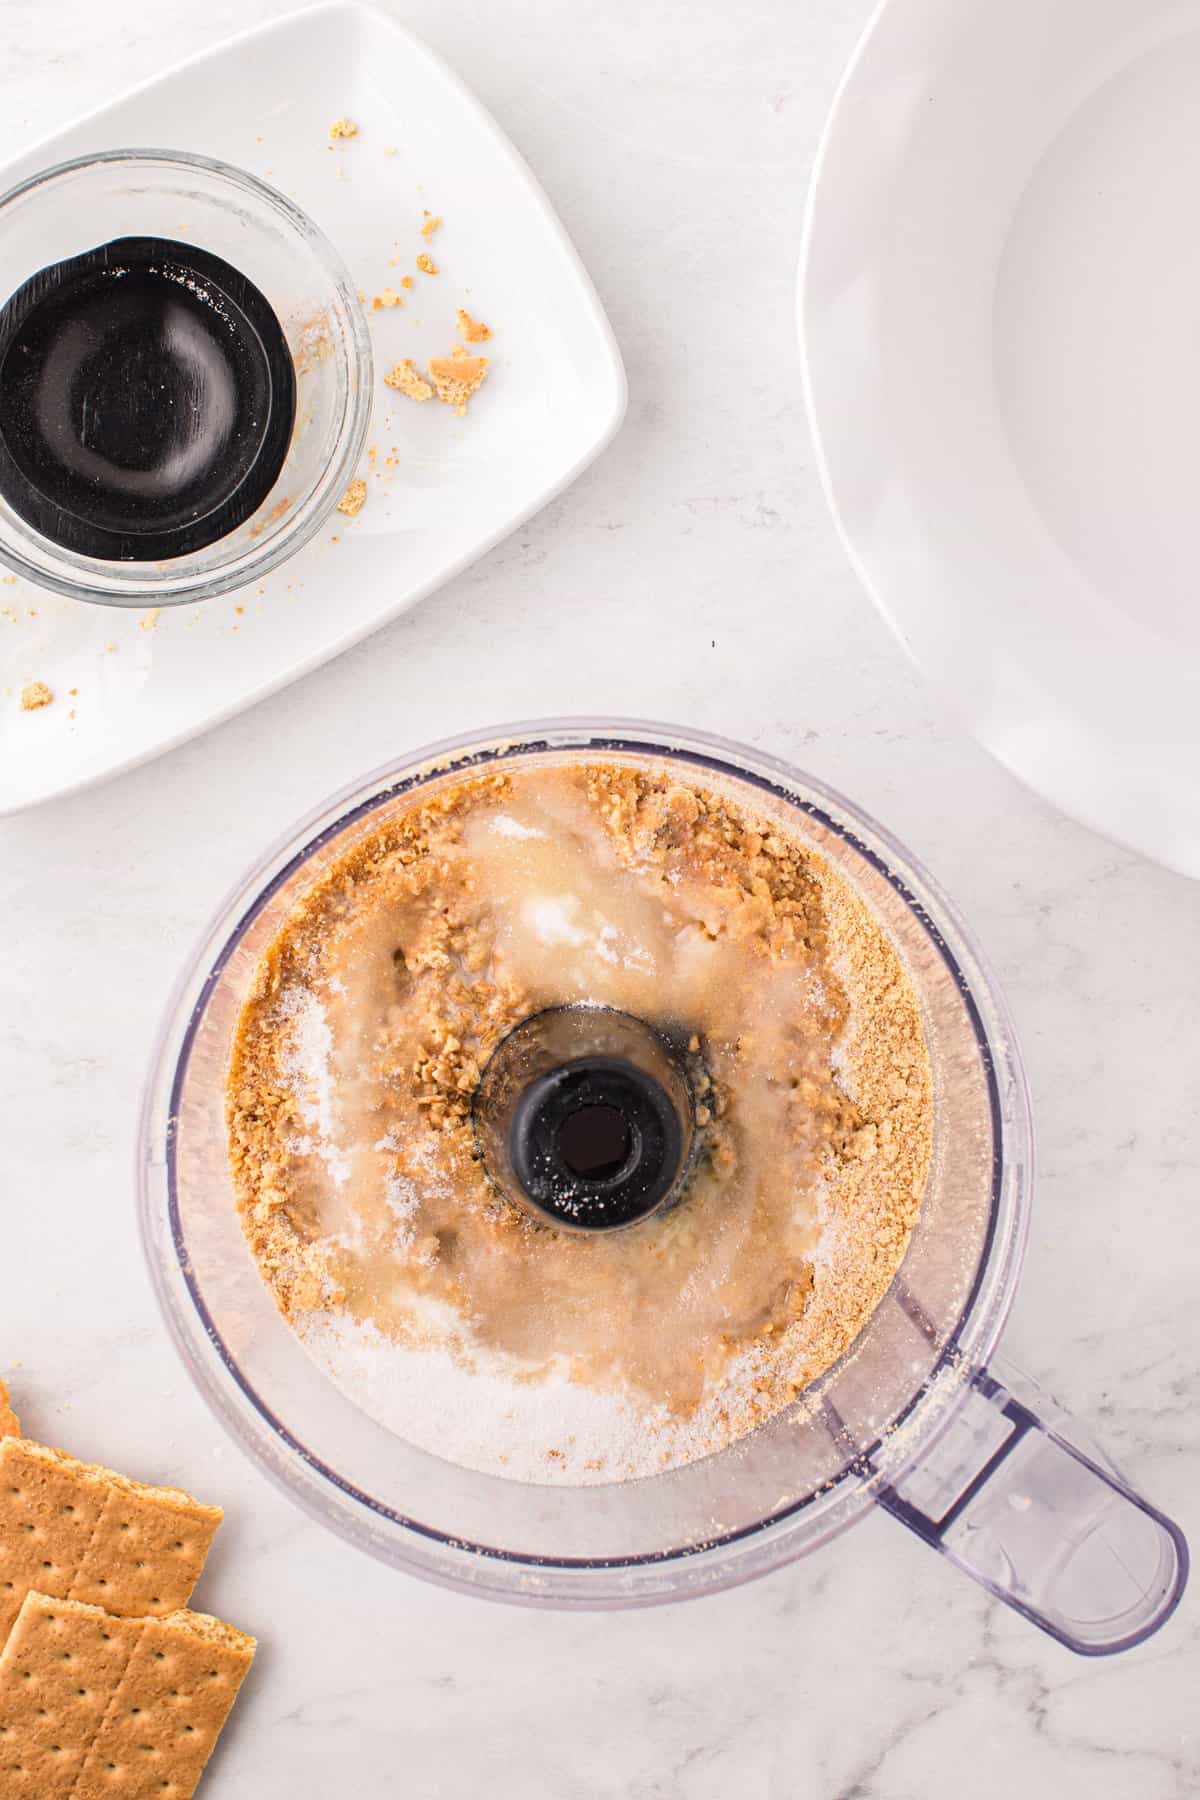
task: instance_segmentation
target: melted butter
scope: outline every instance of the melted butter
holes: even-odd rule
[[[712,884],[685,853],[643,863],[608,829],[578,776],[561,771],[514,777],[503,797],[480,799],[421,870],[384,866],[348,893],[323,940],[305,1003],[320,1007],[321,1028],[307,1035],[326,1048],[325,1067],[306,1074],[324,1093],[324,1130],[297,1149],[289,1177],[307,1230],[327,1241],[348,1308],[395,1339],[450,1338],[471,1355],[498,1350],[523,1360],[532,1376],[553,1365],[596,1387],[633,1389],[682,1413],[694,1406],[740,1344],[786,1326],[803,1310],[821,1240],[824,1203],[819,1156],[843,1104],[830,1069],[836,1018],[820,956],[798,945],[785,958],[744,928],[745,894]],[[485,1004],[499,990],[510,997],[501,1025],[549,1005],[591,1000],[698,1037],[713,1080],[711,1146],[679,1206],[623,1231],[589,1237],[538,1226],[497,1201],[474,1155],[469,1122],[440,1116],[420,1072],[441,1056],[483,1060],[499,1034]],[[303,1061],[297,1033],[289,1054]]]

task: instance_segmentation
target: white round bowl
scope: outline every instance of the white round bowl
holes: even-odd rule
[[[817,456],[837,523],[864,583],[921,669],[959,707],[976,736],[1019,777],[1080,820],[1180,871],[1200,877],[1200,633],[1196,402],[1200,391],[1200,240],[1193,229],[1195,119],[1200,111],[1200,0],[884,0],[853,57],[825,131],[811,190],[799,288],[802,352]]]

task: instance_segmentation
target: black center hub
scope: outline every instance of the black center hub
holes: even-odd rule
[[[548,1010],[522,1022],[498,1047],[484,1072],[474,1107],[476,1137],[485,1166],[497,1188],[542,1219],[568,1229],[593,1232],[632,1225],[679,1196],[689,1166],[695,1132],[692,1083],[686,1061],[663,1035],[642,1021],[604,1007],[570,1006]]]
[[[541,1211],[567,1224],[596,1229],[629,1224],[655,1210],[673,1186],[683,1159],[683,1135],[671,1097],[650,1073],[616,1056],[597,1055],[575,1059],[534,1078],[521,1094],[510,1125],[510,1158],[513,1172],[525,1194]]]

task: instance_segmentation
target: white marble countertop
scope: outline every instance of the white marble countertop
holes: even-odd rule
[[[1200,890],[1075,827],[1015,785],[923,688],[857,587],[828,521],[805,437],[794,343],[794,271],[806,176],[833,85],[867,10],[866,0],[759,0],[617,9],[594,0],[412,0],[402,14],[474,84],[542,176],[608,306],[630,370],[630,418],[612,450],[567,496],[415,613],[279,697],[131,776],[0,825],[0,1084],[5,1174],[0,1359],[34,1434],[139,1473],[160,1469],[228,1510],[198,1601],[259,1633],[263,1653],[203,1789],[212,1800],[339,1800],[346,1794],[520,1800],[1002,1800],[1190,1800],[1200,1789],[1200,1612],[1193,1596],[1158,1638],[1124,1658],[1089,1664],[1043,1639],[878,1515],[803,1565],[694,1606],[614,1616],[548,1616],[473,1602],[385,1571],[324,1534],[280,1498],[225,1440],[185,1378],[160,1326],[136,1245],[131,1176],[136,1104],[151,1033],[181,957],[224,891],[269,837],[329,790],[407,747],[463,728],[550,711],[618,711],[700,724],[790,757],[849,792],[911,844],[963,906],[1006,982],[1031,1071],[1043,1162],[1030,1254],[1006,1349],[1097,1425],[1115,1454],[1200,1543],[1200,1116]],[[104,95],[281,7],[259,0],[28,7],[4,0],[0,44],[7,77],[0,152],[8,152]]]

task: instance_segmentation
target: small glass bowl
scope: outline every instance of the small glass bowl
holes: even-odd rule
[[[93,559],[62,548],[36,531],[0,496],[0,562],[34,583],[80,600],[135,607],[174,605],[208,598],[259,579],[287,559],[322,527],[353,478],[363,449],[371,408],[374,363],[367,324],[348,272],[328,239],[290,200],[249,174],[205,157],[153,149],[126,149],[73,160],[39,173],[0,197],[0,304],[41,268],[119,237],[150,236],[181,240],[222,257],[246,275],[266,296],[281,322],[297,371],[297,415],[292,441],[277,482],[256,513],[228,535],[186,556],[145,563]]]

